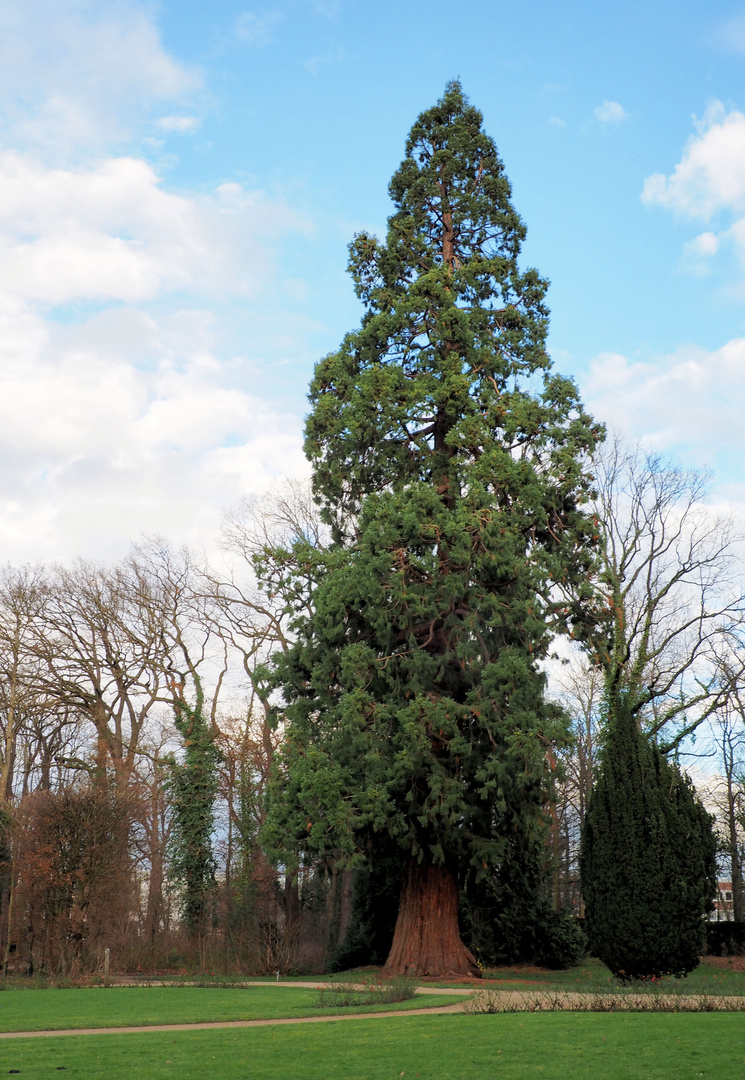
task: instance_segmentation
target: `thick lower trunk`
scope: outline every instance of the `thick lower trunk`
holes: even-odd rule
[[[475,958],[461,941],[458,924],[458,892],[454,875],[445,867],[425,862],[419,863],[412,859],[408,863],[404,873],[400,905],[391,950],[383,971],[386,976],[396,975],[450,977],[454,976],[479,977],[480,973]]]

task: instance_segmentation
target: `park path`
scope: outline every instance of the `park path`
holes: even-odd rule
[[[256,1020],[200,1022],[177,1024],[107,1027],[28,1031],[0,1032],[0,1039],[50,1037],[80,1035],[139,1034],[151,1032],[170,1032],[274,1026],[303,1023],[325,1023],[339,1021],[386,1018],[405,1016],[462,1012],[466,1003],[465,1001],[445,1006],[435,1006],[418,1009],[403,1009],[387,1011],[293,1018],[260,1019]],[[415,992],[454,995],[470,995],[472,990],[417,987]],[[242,985],[270,985],[308,987],[317,989],[318,983],[246,983]]]
[[[417,986],[414,993],[463,997],[463,1001],[443,1006],[303,1017],[224,1021],[212,1021],[172,1024],[0,1032],[0,1039],[25,1038],[43,1038],[82,1035],[136,1034],[151,1032],[174,1032],[337,1022],[428,1015],[463,1013],[476,987],[447,988],[443,987]],[[572,1011],[613,1011],[609,1001],[601,1007],[591,999],[609,999],[615,995],[564,992],[558,995],[539,991],[535,993],[510,989],[500,991],[498,995],[510,1003],[505,1011],[567,1010]],[[691,1011],[745,1011],[745,997],[708,997],[704,995],[690,995]],[[650,1010],[647,995],[626,995],[626,1010],[635,1011],[687,1011],[676,995],[659,995],[665,1002]],[[280,982],[244,981],[241,986],[271,986],[319,989],[334,984],[305,981]],[[158,985],[150,981],[139,985]]]
[[[226,989],[238,989],[250,986],[263,987],[294,987],[318,990],[331,989],[341,984],[330,981],[302,981],[293,979],[292,981],[256,980],[243,980],[220,987]],[[118,977],[111,980],[111,985],[120,985],[145,987],[177,985],[181,987],[193,986],[204,987],[204,982],[180,980],[176,984],[172,981],[140,980],[130,977]],[[483,987],[470,985],[450,988],[421,985],[414,987],[415,994],[450,995],[468,995]],[[364,991],[369,989],[369,985],[364,983],[344,983],[343,985],[355,990]]]

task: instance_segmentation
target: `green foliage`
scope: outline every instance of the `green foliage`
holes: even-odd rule
[[[236,773],[234,794],[229,810],[233,824],[233,856],[227,875],[225,895],[226,917],[229,945],[242,960],[242,952],[255,935],[257,919],[256,902],[258,892],[256,873],[260,858],[258,839],[259,822],[262,813],[260,788],[257,782],[255,762],[248,746],[244,742],[232,764]]]
[[[711,922],[706,924],[706,954],[713,956],[745,956],[745,922],[737,921],[726,921],[724,922]]]
[[[698,799],[689,779],[663,757],[657,746],[644,735],[626,697],[621,692],[612,699],[600,769],[591,795],[583,831],[580,863],[590,950],[621,978],[650,978],[666,974],[685,975],[698,964],[705,940],[705,914],[711,910],[716,888],[716,845],[711,818]]]
[[[585,934],[572,915],[555,912],[546,894],[546,856],[533,845],[520,846],[513,843],[509,858],[489,876],[468,875],[462,897],[461,916],[464,940],[485,967],[525,963],[560,969],[571,967],[585,954],[587,943]]]
[[[355,869],[350,923],[343,941],[330,957],[328,970],[332,972],[370,965],[384,965],[392,943],[400,898],[403,861],[400,849],[379,844],[369,853],[365,863]]]
[[[311,592],[311,614],[296,619],[297,643],[279,661],[278,678],[287,700],[287,737],[270,794],[265,841],[279,859],[296,858],[295,851],[360,862],[378,835],[409,856],[485,875],[509,861],[517,833],[535,851],[543,846],[548,775],[545,750],[565,739],[565,719],[545,698],[541,667],[555,630],[584,636],[592,618],[590,584],[594,532],[582,509],[590,482],[584,471],[587,454],[603,434],[582,409],[573,383],[552,373],[544,342],[547,333],[546,282],[533,270],[521,271],[516,260],[526,231],[510,200],[510,187],[493,142],[481,129],[482,118],[453,82],[438,105],[419,116],[406,144],[406,157],[389,185],[395,206],[385,242],[359,234],[350,247],[350,269],[365,310],[361,326],[315,367],[305,447],[314,469],[314,489],[334,542],[325,552],[298,545],[292,556]]]
[[[329,900],[329,894],[332,890],[333,882],[329,875],[317,870],[302,880],[299,892],[299,899],[300,909],[305,912],[316,914],[326,910]]]
[[[203,698],[201,687],[197,682],[196,705],[191,707],[182,697],[178,702],[175,711],[175,725],[182,738],[183,758],[180,762],[171,761],[168,785],[171,798],[173,825],[170,843],[170,877],[182,886],[182,916],[185,926],[192,935],[204,932],[215,883],[212,838],[214,822],[214,807],[218,786],[217,767],[220,757],[211,728],[203,716]]]
[[[549,908],[545,917],[540,924],[538,947],[536,951],[536,963],[555,970],[566,970],[576,965],[587,952],[587,936],[575,917],[568,913],[557,912]]]

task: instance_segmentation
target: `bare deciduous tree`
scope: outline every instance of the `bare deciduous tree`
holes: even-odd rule
[[[163,697],[166,680],[167,652],[163,629],[163,614],[156,601],[146,602],[126,564],[109,569],[80,561],[71,569],[57,568],[51,577],[49,591],[36,619],[35,654],[40,662],[39,683],[44,693],[61,707],[70,708],[94,727],[96,742],[95,761],[100,777],[110,768],[119,790],[124,790],[132,777],[140,739],[147,719],[156,703]]]
[[[16,884],[17,902],[11,932],[16,949],[31,971],[37,968],[55,973],[64,973],[95,970],[100,962],[104,941],[122,940],[132,905],[132,884],[127,855],[128,812],[125,796],[99,786],[86,785],[59,793],[40,791],[29,797],[18,811],[14,842],[17,848],[18,880]]]
[[[741,663],[735,653],[731,651],[720,659],[720,681],[726,698],[710,718],[710,726],[718,769],[716,773],[708,774],[705,783],[708,804],[716,815],[716,828],[720,841],[722,854],[729,867],[732,893],[732,915],[737,922],[745,919],[745,885],[742,880],[745,857],[745,698],[742,681],[733,674],[741,669]]]
[[[27,782],[34,763],[40,759],[42,767],[42,782],[50,786],[50,773],[54,751],[59,749],[59,733],[66,723],[56,714],[49,699],[39,684],[39,662],[34,653],[33,644],[40,610],[46,598],[47,586],[44,572],[39,568],[6,566],[0,576],[0,804],[12,799],[20,747],[22,762],[22,772]]]
[[[666,750],[674,749],[723,703],[726,693],[717,676],[717,657],[725,640],[743,624],[743,597],[737,534],[730,519],[715,516],[705,504],[708,476],[670,464],[657,455],[644,453],[637,447],[627,448],[618,436],[599,450],[594,460],[597,492],[594,514],[601,540],[600,581],[608,618],[608,634],[598,645],[595,658],[606,674],[606,693],[629,695],[633,711]]]
[[[322,547],[327,540],[309,484],[289,480],[279,492],[260,499],[246,499],[226,517],[223,533],[223,545],[231,560],[229,570],[223,574],[211,573],[213,594],[220,611],[222,632],[239,656],[252,693],[268,718],[271,711],[267,664],[272,654],[288,648],[292,638],[291,622],[299,611],[307,609],[312,579],[304,581],[290,570],[296,568],[296,556],[292,551],[293,544],[302,539],[312,548]],[[271,759],[271,738],[266,734],[265,749]]]
[[[555,806],[552,827],[554,854],[554,904],[557,910],[582,910],[578,864],[581,829],[594,779],[594,771],[598,758],[604,679],[602,671],[580,654],[573,657],[571,663],[553,675],[554,692],[570,718],[571,743],[557,751],[557,780],[554,785]]]
[[[230,571],[222,575],[211,574],[213,594],[220,613],[221,632],[240,658],[253,700],[262,713],[261,721],[253,728],[260,735],[263,759],[269,771],[277,744],[276,700],[272,699],[270,669],[271,654],[287,650],[292,640],[292,624],[299,612],[308,610],[313,581],[310,559],[306,575],[298,565],[298,554],[303,545],[310,551],[328,543],[326,527],[322,523],[308,483],[290,481],[279,491],[263,498],[246,500],[226,518],[223,536],[224,549],[232,559]],[[287,936],[292,939],[299,931],[299,889],[297,873],[291,872],[286,875],[284,895]]]

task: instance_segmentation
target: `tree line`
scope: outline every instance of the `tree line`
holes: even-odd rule
[[[621,888],[607,869],[632,856],[616,849],[618,808],[658,822],[641,847],[667,853],[638,867],[636,893],[663,888],[695,898],[688,953],[669,962],[683,972],[714,888],[710,820],[674,761],[704,730],[716,732],[722,749],[721,831],[741,916],[742,769],[740,755],[743,593],[734,527],[705,505],[707,478],[612,438],[584,409],[574,383],[554,372],[547,351],[546,280],[517,264],[524,233],[501,160],[477,113],[454,82],[436,106],[419,116],[389,190],[395,207],[384,242],[363,232],[350,245],[350,271],[365,311],[359,328],[315,368],[305,433],[313,486],[289,485],[278,496],[243,505],[225,520],[222,557],[210,563],[153,539],[115,566],[8,567],[0,583],[0,788],[4,840],[0,858],[0,952],[6,969],[91,970],[109,947],[121,966],[197,963],[271,970],[380,961],[388,973],[476,975],[484,964],[519,959],[568,964],[584,947],[575,917],[586,902],[591,945],[617,970],[625,970],[599,915]],[[679,852],[697,836],[699,854],[685,870]],[[652,975],[664,961],[650,953],[641,965]]]
[[[226,529],[226,547],[237,553],[231,574],[221,577],[186,551],[175,552],[159,540],[147,543],[113,568],[80,561],[71,567],[5,567],[0,582],[0,770],[4,831],[0,934],[3,963],[55,969],[98,964],[104,946],[119,952],[122,963],[163,962],[164,951],[203,952],[218,923],[227,955],[266,951],[256,962],[275,966],[284,899],[279,876],[262,855],[256,839],[263,820],[264,789],[280,733],[268,723],[269,695],[262,666],[283,642],[286,600],[261,593],[244,558],[304,510],[299,487],[265,513],[249,510]],[[265,533],[248,535],[254,523]]]

